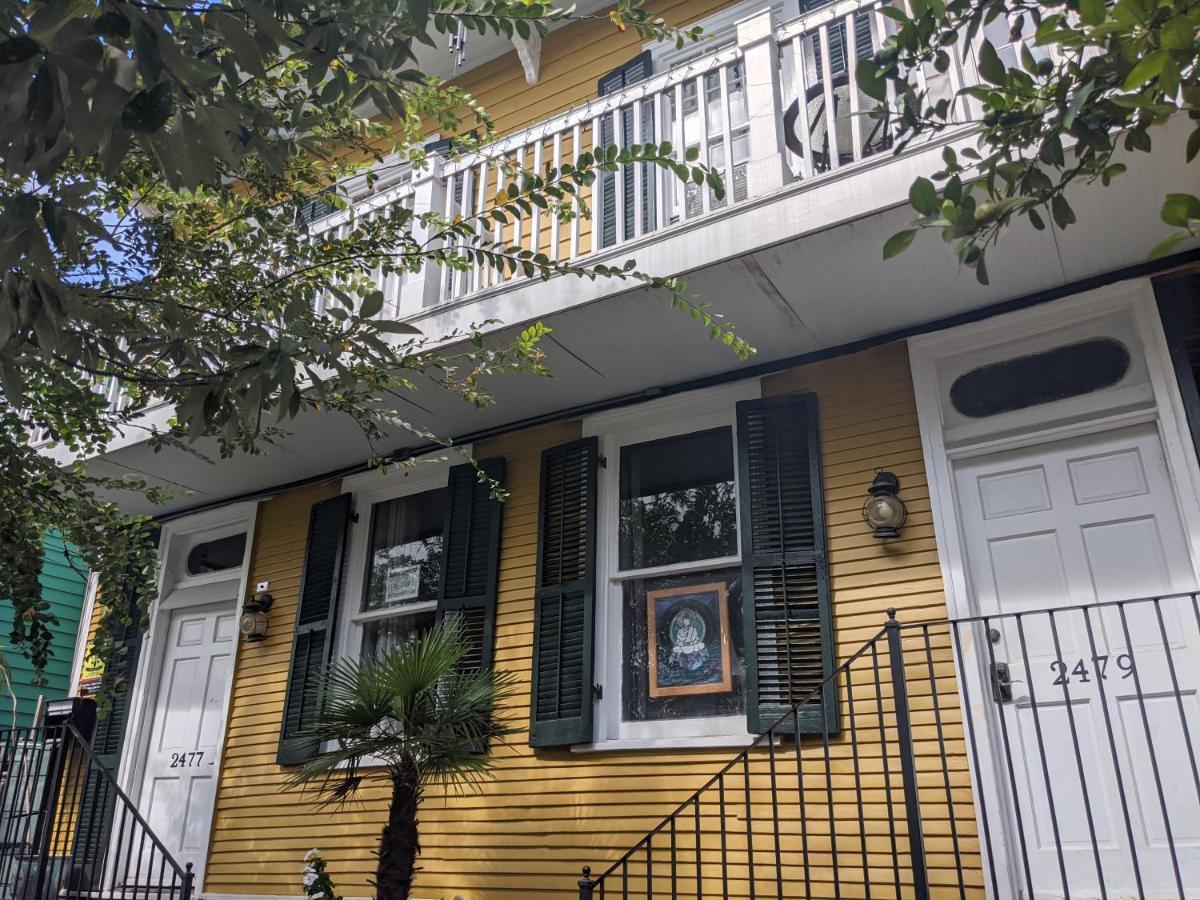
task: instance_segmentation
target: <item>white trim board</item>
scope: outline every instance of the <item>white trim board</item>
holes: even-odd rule
[[[93,570],[88,576],[86,584],[83,605],[81,609],[70,673],[69,696],[78,697],[82,675],[82,668],[87,656],[90,642],[88,640],[98,592],[99,575]]]
[[[1186,422],[1150,279],[1138,277],[1016,312],[910,339],[908,345],[939,560],[949,617],[954,618],[978,614],[966,562],[966,543],[958,507],[954,478],[954,462],[973,456],[1147,422],[1156,423],[1195,572],[1200,577],[1200,472]],[[1130,353],[1142,352],[1149,389],[1142,401],[1123,406],[1116,396],[1107,407],[1093,408],[1082,398],[1071,416],[1071,401],[1058,401],[1068,414],[1024,420],[1019,427],[975,434],[948,447],[944,423],[938,362],[963,352],[984,353],[992,346],[1018,341],[1031,341],[1051,330],[1076,327],[1083,331],[1090,321],[1121,312],[1132,319],[1137,344]],[[1018,852],[1009,850],[1007,795],[999,784],[998,753],[986,730],[979,744],[978,772],[971,770],[977,818],[982,820],[981,801],[986,803],[996,826],[992,830],[1000,897],[1019,896]],[[959,701],[975,722],[990,722],[984,699],[987,692],[975,691],[968,697],[959,683]],[[965,639],[961,664],[968,677],[986,678],[982,660]],[[985,877],[988,893],[992,894],[990,880]],[[981,842],[982,855],[989,849]]]
[[[258,503],[245,501],[172,521],[163,525],[159,550],[159,560],[171,560],[172,543],[200,533],[232,533],[243,527],[248,535],[241,568],[227,578],[215,578],[211,575],[177,578],[163,564],[160,569],[156,597],[149,610],[149,625],[144,635],[130,698],[130,715],[117,774],[117,782],[137,808],[141,808],[146,756],[153,724],[150,718],[156,699],[171,612],[175,609],[212,602],[211,593],[201,591],[181,602],[171,602],[171,594],[190,586],[226,584],[232,587],[235,612],[247,594],[247,582],[253,549]],[[239,633],[235,638],[224,707],[221,714],[221,731],[215,763],[218,793],[222,773],[224,744],[232,702],[232,690],[242,641]],[[203,877],[211,842],[212,822],[210,817],[204,843],[207,848],[197,867]],[[176,860],[182,865],[197,860]],[[203,890],[202,876],[196,890]]]

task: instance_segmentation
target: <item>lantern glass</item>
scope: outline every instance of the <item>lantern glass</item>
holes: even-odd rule
[[[246,610],[242,615],[239,621],[239,631],[246,640],[252,642],[262,641],[266,637],[268,629],[268,618],[265,612],[258,610]]]
[[[864,517],[869,525],[877,531],[884,529],[895,531],[902,525],[906,516],[906,511],[903,503],[894,495],[880,494],[869,497],[864,507]]]

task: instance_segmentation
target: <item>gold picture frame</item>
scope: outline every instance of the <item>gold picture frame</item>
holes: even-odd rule
[[[649,697],[655,698],[731,692],[732,676],[727,584],[722,581],[652,590],[646,592]],[[660,630],[664,629],[674,642],[665,656],[666,666],[660,665]],[[715,625],[720,630],[719,641],[712,641],[707,630]],[[713,643],[718,644],[714,660]]]

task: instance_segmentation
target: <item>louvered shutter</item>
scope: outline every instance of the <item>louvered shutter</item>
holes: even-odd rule
[[[839,19],[829,27],[830,69],[836,86],[839,82],[839,74],[845,75],[848,70],[846,58],[847,44],[844,19]],[[859,59],[869,58],[873,54],[872,45],[871,13],[857,13],[854,22],[855,44],[855,56]],[[820,41],[815,36],[811,43],[817,82],[822,79],[822,62]],[[823,2],[811,4],[812,7],[823,5]],[[843,77],[840,83],[847,83]]]
[[[1200,455],[1200,274],[1192,274],[1154,284],[1168,346],[1196,451]]]
[[[638,56],[600,78],[598,84],[598,94],[602,97],[618,92],[649,77],[652,71],[651,51],[645,51]],[[617,241],[616,196],[614,188],[618,173],[610,172],[601,175],[601,247],[613,246]],[[624,239],[632,238],[634,232],[633,208],[635,201],[635,190],[633,170],[619,172],[623,194],[624,220],[621,227]],[[621,146],[630,146],[635,142],[632,106],[620,110],[621,134]],[[601,147],[607,147],[614,143],[612,116],[608,114],[603,117],[601,124]],[[645,224],[649,205],[652,201],[653,190],[647,190],[650,165],[643,168],[643,223]],[[643,111],[642,134],[638,142],[646,142],[653,126]]]
[[[836,691],[832,685],[823,692],[825,704],[811,694],[833,670],[834,653],[821,481],[817,399],[813,394],[803,394],[737,403],[743,568],[743,589],[748,729],[756,734],[765,730],[796,703],[803,703],[798,723],[803,734],[837,729]]]
[[[530,744],[536,747],[569,745],[590,742],[592,735],[595,551],[598,442],[594,436],[549,448],[542,453],[535,608]]]
[[[138,664],[143,637],[140,605],[132,594],[127,601],[131,621],[122,634],[123,655],[107,663],[102,685],[112,701],[107,715],[98,718],[91,744],[98,761],[111,772],[117,771],[127,731],[133,683]],[[79,798],[79,804],[72,849],[72,868],[75,873],[92,873],[99,878],[99,862],[109,841],[116,797],[110,782],[93,769],[87,773]],[[88,888],[93,885],[75,884],[79,888]]]
[[[490,482],[481,482],[473,464],[454,466],[449,472],[446,518],[442,545],[443,549],[442,570],[438,598],[439,621],[455,614],[462,617],[466,641],[471,649],[460,665],[464,670],[479,671],[490,667],[493,658],[495,612],[503,502],[491,497]],[[502,457],[480,461],[479,467],[489,478],[502,483],[506,466]]]
[[[343,573],[347,532],[351,514],[351,494],[342,495],[314,504],[311,511],[291,659],[277,759],[280,764],[296,764],[311,758],[319,748],[317,742],[303,739],[316,711],[319,675],[330,659]]]

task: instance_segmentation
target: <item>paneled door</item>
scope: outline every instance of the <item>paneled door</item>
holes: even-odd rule
[[[1196,589],[1193,565],[1156,426],[1149,424],[970,459],[956,465],[955,478],[973,591],[981,614],[985,697],[991,698],[990,752],[1007,809],[989,811],[995,833],[1006,833],[1017,895],[1043,898],[1200,897],[1200,784],[1195,780],[1200,737],[1200,609],[1186,592]]]
[[[225,710],[237,630],[234,602],[172,611],[151,724],[140,809],[152,829],[179,864],[194,863],[197,888],[201,885],[212,815]]]

